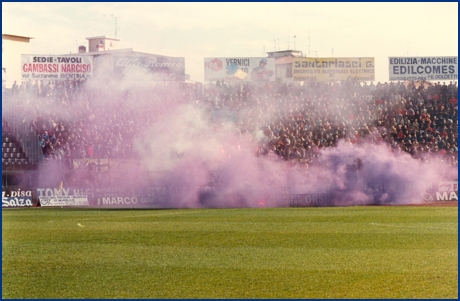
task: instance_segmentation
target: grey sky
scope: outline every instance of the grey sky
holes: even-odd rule
[[[137,51],[185,58],[186,72],[194,81],[204,81],[203,57],[262,57],[269,51],[292,49],[299,50],[311,57],[375,57],[376,81],[388,81],[388,56],[456,56],[458,52],[458,2],[423,2],[328,3],[324,2],[314,3],[260,3],[195,3],[191,2],[179,3],[119,3],[102,2],[98,3],[46,3],[2,2],[2,33],[29,36],[34,38],[31,42],[31,54],[51,54],[76,53],[79,45],[87,45],[87,37],[100,36],[115,37],[115,17],[117,17],[117,35],[121,48],[132,48]]]

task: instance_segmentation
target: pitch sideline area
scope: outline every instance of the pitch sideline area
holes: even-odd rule
[[[458,212],[453,203],[424,206],[380,206],[230,209],[171,209],[153,210],[30,208],[2,211],[3,298],[308,298],[458,298]]]

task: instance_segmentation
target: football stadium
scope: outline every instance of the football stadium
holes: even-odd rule
[[[421,57],[389,57],[383,66],[390,70],[389,82],[375,82],[376,63],[373,57],[310,57],[297,50],[274,51],[260,57],[203,57],[204,83],[187,80],[184,57],[168,56],[117,48],[118,39],[101,36],[88,38],[88,47],[80,46],[77,53],[57,55],[23,53],[19,50],[31,37],[2,34],[5,52],[18,67],[19,79],[13,81],[13,71],[3,80],[2,99],[2,297],[6,299],[57,299],[104,298],[151,299],[292,298],[299,299],[342,298],[458,298],[458,117],[457,56]]]

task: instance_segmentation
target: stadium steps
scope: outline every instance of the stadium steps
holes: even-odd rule
[[[2,123],[2,168],[10,166],[22,166],[29,165],[29,161],[24,152],[22,148],[19,144],[14,138],[12,133],[9,128],[7,123],[4,120]]]

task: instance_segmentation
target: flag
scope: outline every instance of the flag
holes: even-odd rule
[[[247,75],[248,74],[240,69],[238,69],[234,75],[234,76],[243,80],[245,78],[246,78]]]
[[[74,159],[72,163],[73,163],[73,168],[76,169],[86,169],[90,163],[90,160],[86,159]]]
[[[235,74],[235,72],[237,72],[239,70],[237,65],[235,65],[237,64],[233,62],[231,63],[226,67],[227,71],[231,74]]]
[[[59,196],[61,189],[62,191],[63,186],[63,182],[62,179],[58,188],[58,194]]]

